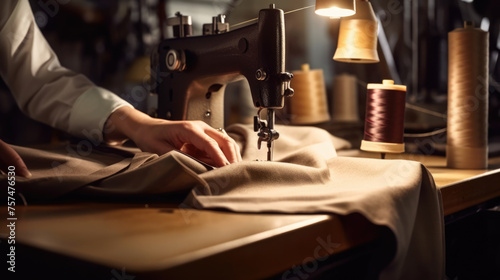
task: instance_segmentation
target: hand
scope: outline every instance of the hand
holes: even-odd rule
[[[239,147],[234,140],[227,135],[224,131],[220,132],[201,121],[171,121],[152,118],[145,114],[139,111],[129,107],[121,107],[111,114],[108,120],[104,131],[105,139],[109,142],[119,142],[129,138],[143,151],[155,153],[161,155],[175,149],[186,153],[208,164],[218,166],[222,166],[241,161],[241,157]]]
[[[32,176],[24,162],[14,149],[13,149],[7,144],[0,139],[0,170],[6,173],[8,172],[8,166],[14,166],[16,174],[24,177],[29,178]]]
[[[220,132],[201,121],[168,121],[156,119],[152,119],[148,124],[141,126],[138,130],[134,141],[141,150],[159,154],[163,154],[175,149],[179,150],[196,158],[206,163],[217,166],[222,166],[241,161],[241,157],[238,145],[224,131]]]

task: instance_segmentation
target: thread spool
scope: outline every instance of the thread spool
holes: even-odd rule
[[[406,86],[402,85],[394,85],[394,80],[383,80],[383,84],[368,84],[367,89],[366,112],[364,136],[360,149],[366,151],[385,153],[402,153],[405,149],[403,138],[404,130],[404,117],[406,97]]]
[[[488,63],[489,56],[488,43],[488,33],[473,26],[472,22],[465,22],[464,27],[453,30],[448,34],[449,46],[448,99],[447,149],[447,166],[451,168],[468,169],[486,169],[488,165]]]
[[[355,76],[346,74],[342,74],[335,77],[333,87],[333,95],[331,99],[332,117],[333,121],[346,122],[355,122],[359,121],[358,99],[357,88],[357,81]]]
[[[290,120],[292,124],[314,124],[330,121],[330,116],[328,112],[328,107],[324,79],[323,70],[319,69],[315,69],[311,70],[309,64],[303,64],[301,67],[301,71],[293,71],[294,78],[291,81],[291,86],[294,90],[294,96],[290,100]]]
[[[340,24],[337,51],[336,49],[333,59],[337,61],[352,63],[374,63],[379,62],[379,59],[377,51],[377,39],[378,23],[370,2],[365,0],[362,1],[358,0],[356,2],[356,12],[353,16],[345,17],[340,20]]]

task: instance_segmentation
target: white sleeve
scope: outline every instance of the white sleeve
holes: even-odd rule
[[[73,72],[61,66],[57,57],[45,39],[35,23],[32,11],[27,0],[19,0],[6,22],[4,26],[0,26],[0,74],[12,92],[21,110],[30,117],[78,137],[91,138],[101,141],[104,123],[113,111],[123,106],[132,106],[116,95],[102,88],[96,86],[84,76]],[[13,0],[1,0],[12,4]]]

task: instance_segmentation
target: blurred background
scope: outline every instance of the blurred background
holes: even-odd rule
[[[500,67],[498,60],[500,45],[500,1],[490,0],[372,0],[372,6],[379,21],[378,44],[379,64],[354,64],[337,62],[332,59],[336,48],[340,21],[314,15],[314,7],[286,14],[287,71],[300,70],[302,63],[308,63],[312,69],[323,69],[326,92],[330,99],[335,85],[334,81],[337,76],[347,74],[355,77],[357,90],[353,91],[359,106],[359,119],[353,127],[361,134],[364,117],[364,102],[367,83],[379,83],[384,79],[393,79],[396,83],[408,86],[406,102],[440,113],[446,113],[448,73],[448,32],[463,26],[464,20],[474,21],[475,26],[489,32],[490,67],[489,88],[489,132],[490,144],[500,143]],[[271,2],[286,12],[314,5],[314,0],[179,0],[125,0],[121,1],[75,0],[30,0],[32,9],[38,25],[64,66],[77,72],[83,73],[98,85],[111,90],[144,112],[153,113],[155,98],[150,96],[148,88],[150,53],[161,40],[172,35],[165,25],[165,19],[179,12],[192,17],[194,35],[201,35],[202,24],[211,22],[214,15],[225,14],[232,30],[239,27],[238,23],[257,18],[259,9],[267,8]],[[0,138],[9,143],[20,145],[34,145],[64,140],[67,136],[22,115],[5,85],[0,81]],[[226,93],[226,125],[236,122],[247,122],[256,111],[250,105],[250,95],[244,82],[230,86]],[[406,108],[405,128],[407,132],[426,132],[446,127],[446,119]],[[433,143],[444,144],[446,134],[434,136],[429,140]],[[285,109],[280,122],[287,123]],[[333,118],[326,126],[336,126]],[[500,150],[490,148],[491,153]],[[337,130],[342,137],[342,128]]]

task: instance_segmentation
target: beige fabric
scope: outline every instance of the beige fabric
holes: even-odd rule
[[[443,213],[440,193],[427,169],[418,162],[398,160],[386,160],[336,157],[335,149],[346,148],[345,144],[337,142],[332,145],[328,135],[323,135],[315,129],[305,130],[293,128],[289,131],[280,131],[284,139],[279,139],[276,144],[275,157],[279,162],[258,162],[246,161],[199,175],[206,183],[193,189],[184,204],[203,209],[211,208],[216,209],[222,208],[242,212],[321,213],[334,213],[342,215],[353,213],[360,213],[373,223],[389,227],[396,236],[397,250],[394,260],[382,273],[381,279],[444,279],[444,234]],[[255,133],[237,127],[238,134],[245,135],[247,146],[243,153],[243,159],[251,160],[257,138]]]
[[[180,207],[192,207],[206,209],[225,209],[241,212],[320,213],[334,213],[342,215],[359,212],[374,224],[388,227],[395,235],[396,252],[393,261],[383,272],[381,279],[442,279],[444,275],[443,217],[440,194],[427,170],[419,162],[336,157],[336,149],[349,148],[348,142],[331,136],[323,130],[304,127],[277,127],[281,135],[275,145],[275,162],[257,162],[255,157],[265,158],[265,150],[259,153],[256,148],[257,136],[249,127],[237,125],[227,129],[228,133],[241,143],[244,162],[212,170],[208,167],[178,152],[172,152],[162,156],[111,149],[104,151],[94,150],[89,157],[74,159],[79,151],[89,152],[79,146],[59,149],[57,153],[35,151],[31,149],[16,147],[17,151],[24,157],[34,176],[29,180],[18,178],[18,190],[28,196],[54,197],[68,192],[91,195],[130,195],[167,193],[182,190],[191,191]],[[33,152],[38,153],[37,157],[29,157]]]
[[[114,94],[102,88],[96,86],[84,76],[73,72],[61,66],[57,57],[36,25],[31,9],[27,0],[1,0],[0,5],[0,62],[0,75],[8,86],[21,110],[30,117],[78,137],[91,138],[98,142],[102,141],[102,132],[105,122],[111,113],[121,106],[132,106]]]
[[[17,192],[22,193],[29,200],[33,199],[40,200],[52,199],[68,194],[80,194],[116,196],[133,196],[140,195],[161,194],[185,190],[199,183],[197,177],[194,172],[203,172],[209,170],[204,165],[193,159],[174,151],[161,157],[154,154],[144,153],[137,149],[125,150],[117,148],[103,147],[94,147],[89,150],[90,145],[81,144],[60,146],[48,151],[44,151],[14,146],[13,147],[25,161],[33,176],[29,180],[22,177],[16,177]],[[6,180],[5,176],[1,176],[1,181]]]

